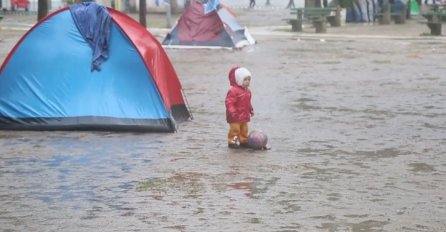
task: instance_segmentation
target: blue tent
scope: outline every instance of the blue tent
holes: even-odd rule
[[[92,70],[92,49],[78,29],[68,8],[64,8],[46,17],[27,32],[9,54],[0,69],[0,129],[21,130],[92,130],[172,132],[176,130],[176,122],[190,119],[190,114],[186,106],[180,83],[174,69],[160,43],[143,27],[126,15],[108,8],[112,18],[107,58],[101,65],[99,71]]]

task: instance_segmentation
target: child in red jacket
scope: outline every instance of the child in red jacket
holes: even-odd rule
[[[251,78],[251,74],[248,69],[241,67],[233,67],[229,73],[230,88],[225,99],[226,113],[226,118],[230,128],[228,135],[228,148],[248,148],[248,123],[254,114],[253,108],[251,102],[251,92],[249,88]]]

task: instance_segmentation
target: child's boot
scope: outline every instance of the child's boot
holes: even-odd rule
[[[232,143],[228,143],[228,148],[236,149],[240,148],[240,147],[238,143],[238,138],[236,135],[231,142]]]

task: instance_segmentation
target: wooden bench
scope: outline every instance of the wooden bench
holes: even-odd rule
[[[442,4],[437,4],[439,5],[432,5],[427,12],[423,13],[422,15],[427,21],[421,23],[425,23],[428,26],[430,30],[430,34],[433,35],[437,36],[442,35],[442,25],[446,20],[446,5]]]
[[[290,8],[290,15],[296,15],[296,18],[286,19],[286,20],[292,27],[292,31],[302,32],[303,26],[304,21],[308,21],[312,23],[315,29],[315,33],[326,33],[327,27],[327,21],[332,27],[341,26],[340,8]]]
[[[430,34],[433,35],[438,36],[442,35],[442,25],[445,21],[446,23],[446,10],[441,10],[434,12],[427,12],[421,15],[428,20],[426,21],[428,22],[422,22],[424,23],[428,26],[430,30]]]
[[[378,18],[380,24],[390,24],[391,20],[392,20],[397,24],[403,24],[406,22],[407,12],[407,5],[403,3],[399,2],[395,4],[387,4],[383,5],[382,10],[382,11],[376,14],[375,13],[375,18]]]
[[[432,5],[426,5],[426,10],[425,8],[424,13],[435,12],[444,12],[446,8],[446,4],[434,4]]]

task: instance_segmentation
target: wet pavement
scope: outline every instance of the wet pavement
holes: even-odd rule
[[[86,132],[50,132],[0,131],[0,228],[4,231],[424,231],[446,231],[446,91],[444,56],[446,41],[443,37],[420,36],[425,29],[415,21],[404,26],[348,25],[342,28],[329,28],[329,34],[291,33],[273,25],[257,25],[268,12],[243,10],[239,19],[245,24],[252,24],[250,30],[258,43],[254,46],[234,51],[211,49],[167,49],[168,53],[183,85],[194,119],[181,125],[175,134]],[[251,129],[261,129],[267,133],[272,149],[267,151],[230,150],[226,146],[227,125],[225,121],[224,98],[228,88],[227,73],[233,64],[245,66],[252,72],[253,103],[256,114],[251,124]],[[0,42],[3,60],[16,37],[11,36]],[[270,17],[280,21],[280,11]]]

